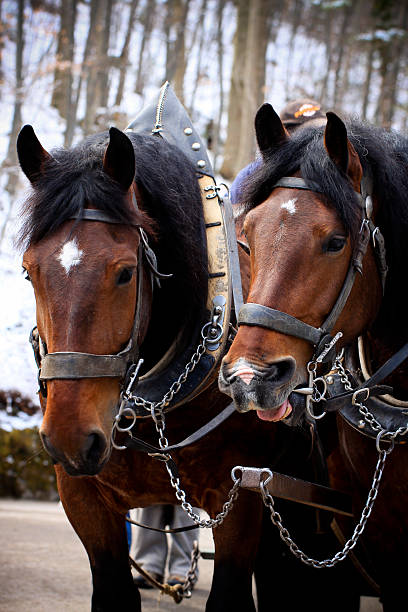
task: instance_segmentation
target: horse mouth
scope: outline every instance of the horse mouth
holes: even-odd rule
[[[277,408],[272,409],[266,408],[255,408],[258,418],[264,421],[277,422],[285,419],[292,413],[293,409],[289,399],[287,399]]]
[[[293,376],[288,380],[279,384],[262,370],[243,361],[230,371],[227,367],[221,367],[219,375],[219,389],[233,399],[237,412],[255,411],[259,419],[265,422],[281,422],[290,426],[298,425],[305,415],[305,397],[295,392],[297,387],[302,387],[303,375],[300,373]]]

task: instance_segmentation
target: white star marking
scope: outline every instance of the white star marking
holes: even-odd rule
[[[58,257],[58,259],[65,270],[67,274],[68,274],[73,266],[77,266],[81,261],[83,251],[79,249],[76,239],[74,239],[64,244]]]

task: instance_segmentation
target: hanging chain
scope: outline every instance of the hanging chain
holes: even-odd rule
[[[281,538],[289,548],[292,553],[304,563],[315,568],[332,567],[346,558],[351,549],[355,546],[360,536],[363,532],[377,497],[386,459],[393,449],[396,437],[408,435],[408,424],[393,431],[386,430],[364,404],[370,396],[370,388],[363,388],[355,391],[352,397],[352,402],[358,409],[361,415],[377,434],[376,441],[376,447],[378,454],[378,458],[371,487],[359,521],[356,526],[351,537],[345,544],[342,550],[335,554],[331,559],[317,560],[309,557],[302,551],[298,547],[283,524],[280,514],[275,510],[273,498],[266,488],[268,478],[260,483],[261,494],[265,505],[270,511],[272,523],[278,528]],[[305,394],[308,413],[314,418],[321,418],[325,413],[315,416],[310,405],[324,400],[327,389],[326,382],[323,377],[316,377],[317,360],[309,363],[307,368],[309,375],[308,388],[300,389],[301,393]],[[337,373],[346,391],[354,391],[343,363],[344,350],[336,356],[332,373]],[[386,448],[383,447],[382,442],[386,442]]]
[[[139,407],[143,408],[151,414],[156,424],[156,429],[158,432],[156,418],[159,420],[162,418],[162,410],[170,403],[199,363],[203,354],[206,352],[207,346],[219,341],[223,334],[223,330],[219,321],[222,314],[222,308],[218,306],[214,306],[211,318],[211,322],[204,325],[201,331],[202,340],[176,381],[173,382],[170,388],[159,402],[152,402],[132,393],[132,388],[144,359],[140,359],[133,372],[130,378],[126,389],[122,392],[120,400],[120,406],[114,421],[111,434],[111,440],[113,447],[119,450],[124,450],[128,447],[117,445],[115,441],[116,431],[129,433],[131,436],[131,431],[136,422],[136,411],[131,407],[130,402],[135,407]],[[124,427],[119,424],[123,416],[131,419],[130,423]],[[164,437],[160,446],[167,445],[167,441]],[[158,416],[155,418],[156,412]]]
[[[159,402],[152,402],[141,397],[133,395],[131,389],[143,360],[140,360],[133,373],[126,389],[122,395],[121,405],[113,426],[111,439],[114,447],[123,451],[127,446],[120,446],[115,443],[115,431],[126,432],[131,436],[131,431],[136,421],[136,413],[126,402],[131,402],[137,407],[142,407],[150,413],[159,437],[158,443],[162,453],[151,454],[154,458],[164,461],[170,478],[171,485],[175,490],[175,494],[185,512],[198,527],[205,528],[214,528],[220,525],[232,508],[239,492],[240,480],[236,481],[228,494],[228,499],[224,504],[220,513],[213,519],[201,519],[199,515],[195,513],[191,504],[186,501],[186,494],[180,485],[180,479],[173,474],[174,464],[170,453],[165,453],[169,443],[165,433],[165,416],[164,409],[179,391],[189,375],[196,367],[209,344],[217,342],[222,338],[223,330],[220,321],[223,309],[219,306],[215,306],[211,315],[211,322],[204,325],[201,331],[202,340],[181,374]],[[123,428],[119,423],[124,413],[132,418],[132,423]]]
[[[198,579],[197,570],[198,564],[198,560],[200,556],[200,550],[199,552],[198,542],[195,540],[193,543],[193,548],[191,554],[191,563],[184,582],[182,585],[182,596],[185,598],[190,598],[192,595],[192,590],[194,586]]]
[[[272,523],[277,527],[281,538],[289,548],[293,555],[298,558],[305,564],[316,568],[333,567],[339,562],[344,560],[350,551],[356,544],[366,525],[368,519],[372,511],[375,500],[377,496],[386,458],[391,451],[393,447],[386,450],[380,450],[371,488],[368,495],[367,500],[359,521],[354,530],[352,537],[347,541],[342,550],[335,554],[331,559],[321,560],[317,560],[307,556],[296,544],[292,539],[287,529],[283,526],[280,514],[275,510],[273,498],[268,491],[265,486],[268,479],[261,482],[260,487],[263,500],[266,507],[270,510]]]

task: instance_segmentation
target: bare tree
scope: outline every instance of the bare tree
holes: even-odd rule
[[[109,4],[110,0],[91,0],[90,18],[90,22],[84,58],[83,62],[86,76],[86,104],[85,115],[83,125],[84,132],[88,134],[95,130],[95,121],[97,108],[101,101],[101,92],[99,79],[102,68],[107,69],[106,63],[108,59],[104,51],[106,42],[105,44],[106,29],[110,27],[110,21],[106,21],[109,14]]]
[[[253,125],[254,117],[257,109],[264,99],[265,87],[265,62],[270,23],[271,3],[267,0],[238,0],[237,5],[238,9],[237,26],[234,43],[234,58],[230,89],[228,130],[221,173],[228,179],[232,179],[240,169],[253,159],[255,152],[255,143]]]
[[[5,41],[5,23],[3,17],[3,4],[2,0],[0,0],[0,100],[1,96],[2,86],[4,82],[3,58],[3,53]]]
[[[218,159],[221,147],[221,140],[220,136],[221,132],[221,127],[224,111],[225,102],[224,79],[224,64],[223,23],[223,19],[226,0],[218,0],[217,7],[217,56],[218,64],[219,86],[219,100],[218,115],[214,132],[214,168],[216,172],[218,169]]]
[[[23,84],[23,62],[24,40],[24,0],[18,0],[17,5],[17,32],[15,62],[15,96],[13,116],[7,153],[6,157],[2,164],[4,168],[8,168],[8,179],[6,188],[10,195],[14,195],[16,191],[18,182],[19,175],[16,145],[17,136],[22,124]]]
[[[60,27],[58,35],[56,66],[54,73],[54,85],[51,103],[59,112],[61,116],[67,119],[72,101],[73,74],[72,69],[73,65],[75,41],[74,37],[77,9],[77,0],[72,0],[69,2],[61,2],[59,10],[60,16]]]
[[[141,21],[143,26],[143,32],[139,52],[139,57],[135,88],[135,92],[139,94],[143,94],[144,84],[144,57],[146,46],[151,36],[154,22],[155,6],[155,0],[147,0],[143,16]]]
[[[195,38],[198,40],[197,47],[197,59],[196,70],[193,88],[189,106],[190,112],[192,114],[194,107],[195,99],[201,74],[202,66],[202,60],[205,40],[208,40],[208,34],[205,30],[205,19],[207,7],[207,0],[201,0],[201,4],[198,13],[198,18],[197,25],[195,29],[196,34]]]
[[[186,68],[185,47],[185,31],[189,4],[189,0],[167,0],[166,5],[167,8],[165,22],[166,48],[166,71],[165,78],[172,82],[175,92],[182,102],[184,99],[184,76]]]
[[[129,16],[127,24],[127,28],[122,50],[117,63],[119,70],[119,80],[115,100],[115,105],[119,106],[122,101],[127,71],[129,63],[129,52],[132,36],[134,29],[134,24],[136,12],[139,2],[139,0],[131,0],[129,11]]]
[[[234,49],[233,62],[230,83],[227,136],[224,148],[223,162],[220,171],[223,176],[228,179],[232,179],[236,173],[236,157],[240,144],[240,132],[242,109],[242,100],[244,84],[245,57],[247,40],[247,34],[249,23],[249,15],[250,3],[246,0],[235,0],[235,4],[237,8],[237,14],[236,27],[233,45]]]

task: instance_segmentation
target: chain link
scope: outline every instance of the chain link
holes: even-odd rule
[[[281,538],[288,547],[295,557],[299,558],[304,564],[316,568],[333,567],[339,562],[345,559],[349,552],[356,544],[360,536],[363,532],[377,496],[386,458],[391,450],[381,450],[379,454],[371,488],[368,495],[367,500],[359,521],[355,528],[352,536],[345,544],[342,550],[336,553],[331,559],[321,560],[317,560],[307,556],[296,544],[292,539],[287,529],[283,526],[280,514],[275,510],[273,498],[267,490],[264,481],[260,483],[261,493],[265,506],[270,510],[272,523],[277,527]]]
[[[260,484],[264,505],[270,509],[272,523],[278,528],[281,538],[289,548],[292,553],[304,563],[315,568],[332,567],[346,558],[351,549],[355,546],[360,536],[363,532],[377,497],[386,459],[393,449],[396,436],[403,436],[408,434],[408,426],[400,427],[394,431],[388,431],[381,425],[363,402],[369,398],[369,388],[362,388],[355,392],[352,401],[366,422],[377,433],[376,446],[378,453],[378,458],[371,487],[359,521],[356,526],[352,536],[345,544],[342,550],[335,554],[331,559],[317,560],[307,556],[296,544],[292,539],[288,531],[284,526],[280,514],[275,510],[273,498],[267,490],[264,481]],[[308,364],[310,394],[308,398],[310,403],[323,400],[326,389],[322,392],[317,389],[316,384],[319,379],[315,378],[315,361]],[[336,356],[332,374],[337,372],[346,391],[354,391],[342,362],[344,350]],[[381,441],[389,443],[386,449],[381,448]],[[359,401],[359,396],[365,394],[365,398]],[[312,411],[310,416],[314,416]]]
[[[164,408],[172,401],[174,397],[180,390],[190,374],[194,371],[206,349],[208,341],[212,341],[208,334],[199,345],[177,380],[173,382],[170,388],[159,402],[152,402],[141,397],[131,394],[129,398],[135,405],[135,406],[144,408],[150,412]]]
[[[185,598],[190,598],[192,595],[192,590],[194,586],[198,579],[197,573],[198,561],[200,554],[197,540],[195,540],[193,544],[193,548],[191,554],[191,563],[184,582],[182,585],[182,596]]]
[[[201,519],[199,515],[195,513],[191,504],[186,499],[186,493],[180,486],[180,479],[174,477],[171,472],[166,462],[167,469],[170,476],[170,481],[172,486],[175,490],[176,497],[184,511],[197,526],[201,528],[214,528],[220,526],[232,508],[238,496],[241,479],[237,480],[229,491],[227,500],[223,505],[222,510],[216,515],[214,519]]]
[[[178,378],[159,402],[153,402],[132,394],[131,389],[132,381],[123,395],[124,400],[132,401],[134,406],[141,407],[149,411],[155,425],[155,429],[159,436],[158,442],[160,448],[163,452],[158,458],[165,461],[166,468],[170,477],[171,486],[175,489],[175,495],[182,508],[198,527],[205,528],[214,528],[220,525],[232,508],[239,492],[240,480],[236,481],[228,494],[228,499],[223,505],[221,512],[213,519],[202,520],[199,515],[194,512],[192,506],[186,499],[186,493],[180,486],[180,479],[173,475],[169,462],[174,463],[170,454],[165,452],[169,444],[165,434],[165,417],[164,408],[169,404],[198,364],[208,345],[219,340],[221,335],[217,329],[222,328],[219,321],[223,310],[216,306],[212,314],[211,321],[204,326],[201,333],[203,339]],[[116,449],[123,449],[127,447],[115,445],[114,436],[116,430],[130,432],[131,427],[119,428],[120,417],[127,411],[135,415],[134,411],[130,408],[125,407],[126,403],[122,401],[121,407],[113,425],[112,436],[112,442]],[[213,330],[217,331],[215,336]]]
[[[377,449],[380,450],[379,443],[382,439],[393,444],[397,436],[404,436],[408,434],[408,424],[404,427],[399,427],[397,430],[391,431],[386,430],[380,422],[374,416],[363,402],[358,400],[359,395],[365,393],[364,402],[369,398],[369,388],[362,388],[356,392],[353,396],[352,402],[357,408],[364,420],[377,434]],[[337,370],[340,376],[340,380],[347,391],[352,391],[353,388],[349,380],[347,372],[342,363],[342,355],[336,356],[335,365],[335,370]]]

